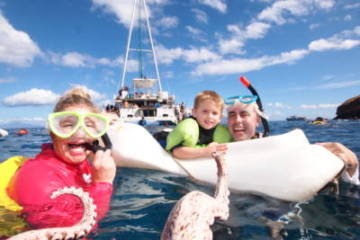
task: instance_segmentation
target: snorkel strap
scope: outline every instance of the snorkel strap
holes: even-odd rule
[[[240,80],[244,86],[248,88],[251,93],[257,97],[256,104],[257,102],[260,111],[263,112],[263,108],[260,97],[256,90],[255,89],[250,83],[243,75],[242,77],[241,75]],[[270,132],[269,124],[266,118],[265,118],[261,116],[261,121],[264,129],[263,136],[263,137],[267,136]]]
[[[110,139],[107,133],[105,133],[101,138],[104,144],[104,147],[100,146],[98,140],[94,141],[93,144],[86,144],[85,148],[86,147],[89,151],[90,150],[94,153],[95,153],[100,150],[103,151],[107,151],[105,150],[110,149],[112,148],[112,144]]]

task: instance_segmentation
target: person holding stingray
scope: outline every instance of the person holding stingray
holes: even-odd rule
[[[54,199],[50,198],[51,194],[60,188],[73,186],[82,189],[90,194],[96,206],[97,221],[104,217],[109,208],[116,171],[116,166],[110,149],[103,148],[93,143],[105,135],[109,125],[108,119],[102,115],[91,99],[90,95],[82,88],[76,87],[68,91],[58,100],[53,113],[49,114],[48,125],[52,143],[42,144],[42,150],[35,158],[26,160],[24,164],[18,169],[12,178],[7,189],[8,195],[22,208],[21,213],[29,225],[33,228],[61,227],[74,225],[81,219],[83,212],[81,200],[75,196],[67,194]]]

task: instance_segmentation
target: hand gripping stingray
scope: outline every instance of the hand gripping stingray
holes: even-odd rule
[[[69,227],[46,228],[42,229],[34,230],[27,231],[13,236],[8,239],[10,240],[36,240],[59,239],[57,240],[66,239],[78,239],[83,237],[90,232],[96,221],[96,215],[97,215],[95,210],[96,206],[94,205],[93,200],[88,193],[83,191],[81,188],[69,187],[65,187],[54,192],[51,196],[52,199],[57,197],[63,194],[73,194],[81,199],[84,207],[84,212],[82,218],[79,223],[73,226]]]
[[[213,235],[210,226],[214,223],[215,217],[225,221],[229,215],[229,201],[228,178],[224,159],[222,155],[213,152],[212,156],[216,161],[218,172],[217,171],[218,177],[214,198],[202,192],[196,191],[192,191],[179,200],[169,215],[161,236],[161,240],[209,240],[213,239]]]

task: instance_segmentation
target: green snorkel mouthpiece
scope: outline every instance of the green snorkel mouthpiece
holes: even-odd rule
[[[260,111],[264,112],[263,109],[262,103],[259,95],[255,89],[250,83],[243,75],[242,77],[241,75],[240,80],[244,86],[248,88],[251,93],[255,96],[257,96],[257,98],[256,102],[258,105]],[[269,135],[270,131],[269,124],[266,118],[262,117],[261,116],[261,120],[264,130],[263,135],[264,137]]]

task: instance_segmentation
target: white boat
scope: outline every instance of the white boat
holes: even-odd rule
[[[180,106],[176,105],[175,100],[175,95],[169,96],[168,92],[164,91],[155,92],[149,92],[145,93],[134,91],[131,93],[125,88],[120,90],[122,94],[118,96],[115,102],[115,106],[118,106],[119,110],[119,118],[125,122],[129,122],[138,123],[142,120],[144,120],[148,123],[152,124],[156,122],[160,125],[166,125],[167,121],[169,125],[177,123],[178,119],[180,119]],[[153,80],[155,79],[134,79],[132,80],[137,82],[141,81]],[[135,86],[138,83],[134,83]]]
[[[150,26],[149,16],[147,6],[145,0],[134,0],[133,12],[129,30],[121,84],[119,94],[115,100],[114,110],[118,113],[120,118],[125,122],[141,123],[140,122],[149,124],[157,122],[163,122],[175,123],[182,118],[181,112],[184,112],[184,106],[175,104],[175,96],[170,94],[162,89],[161,81]],[[128,70],[129,62],[137,62],[138,70],[137,76]],[[136,28],[138,34],[140,34],[134,39],[138,41],[135,49],[133,41],[134,28]],[[132,53],[137,53],[136,58],[131,58]],[[145,35],[147,38],[143,39]],[[129,76],[132,74],[134,77]],[[135,18],[137,21],[135,24]]]
[[[4,137],[8,135],[8,132],[5,130],[0,128],[0,137]]]

